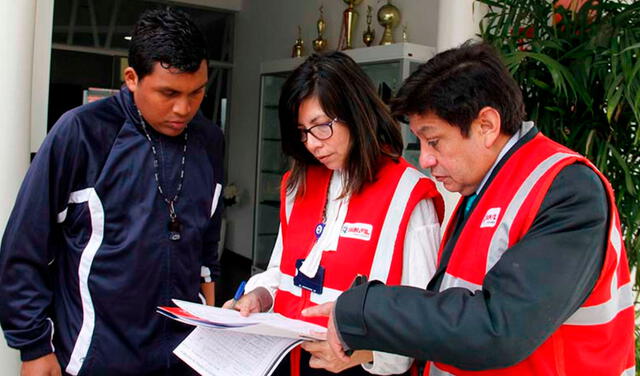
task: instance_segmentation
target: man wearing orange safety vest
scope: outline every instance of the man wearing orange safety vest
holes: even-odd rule
[[[408,117],[411,129],[421,142],[420,164],[448,189],[462,195],[441,242],[437,271],[426,290],[408,287],[390,287],[374,282],[349,289],[334,302],[307,309],[303,315],[330,315],[327,339],[336,356],[345,359],[347,350],[368,349],[401,354],[426,361],[424,375],[635,375],[633,298],[625,248],[612,189],[605,177],[584,157],[545,137],[529,122],[524,122],[524,108],[520,89],[489,45],[469,43],[437,55],[408,77],[392,105],[395,115]]]

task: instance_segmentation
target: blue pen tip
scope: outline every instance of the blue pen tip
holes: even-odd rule
[[[244,289],[246,284],[246,281],[242,281],[238,287],[238,288],[234,296],[234,300],[236,300],[236,301],[240,299],[244,293]]]

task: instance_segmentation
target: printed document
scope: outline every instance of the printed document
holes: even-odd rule
[[[175,354],[197,372],[205,376],[269,376],[288,352],[296,346],[302,340],[269,336],[257,335],[234,332],[223,329],[215,329],[204,327],[196,327],[190,335],[174,350]]]
[[[242,317],[238,311],[208,306],[174,299],[173,301],[177,307],[158,307],[158,312],[175,320],[196,326],[194,330],[173,352],[200,374],[208,376],[269,376],[286,354],[300,342],[311,340],[324,340],[326,328],[312,323],[287,318],[277,313],[254,313],[247,317]]]

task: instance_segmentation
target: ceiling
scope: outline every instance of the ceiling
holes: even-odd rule
[[[125,56],[128,49],[128,41],[124,38],[129,35],[139,15],[146,9],[164,6],[169,4],[188,13],[203,32],[207,41],[210,60],[229,62],[233,54],[230,51],[233,27],[233,13],[194,6],[176,5],[169,1],[125,0],[56,0],[54,8],[53,31],[52,40],[54,49],[67,49],[84,50],[101,53]]]

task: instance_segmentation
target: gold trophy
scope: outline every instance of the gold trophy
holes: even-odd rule
[[[400,23],[401,17],[400,13],[397,7],[391,4],[391,0],[388,0],[387,4],[380,8],[377,14],[379,24],[384,27],[384,32],[379,45],[388,45],[394,43],[393,36],[393,29]]]
[[[327,40],[323,38],[323,33],[325,29],[326,24],[323,18],[323,6],[320,6],[319,10],[320,12],[320,17],[317,22],[317,26],[318,36],[313,42],[313,47],[314,51],[319,52],[323,51],[327,46]]]
[[[339,46],[341,50],[352,49],[352,35],[357,23],[358,13],[354,8],[356,6],[360,4],[363,0],[342,0],[349,5],[343,13],[343,17],[339,41]]]
[[[304,49],[302,37],[301,32],[301,28],[298,24],[298,37],[295,42],[292,48],[292,57],[300,57],[303,55]]]
[[[372,14],[372,8],[371,6],[367,6],[367,14],[366,18],[367,22],[367,28],[363,34],[363,40],[364,44],[368,47],[372,44],[375,39],[375,30],[371,28]]]

